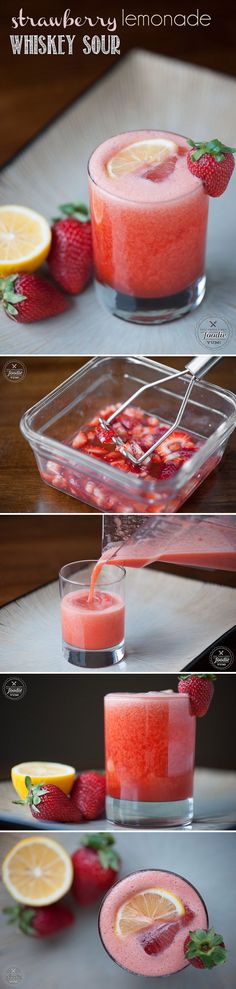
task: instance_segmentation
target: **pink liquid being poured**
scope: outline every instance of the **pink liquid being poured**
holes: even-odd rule
[[[138,534],[138,539],[134,534],[111,544],[109,548],[105,550],[95,566],[92,575],[89,595],[90,603],[93,599],[96,582],[103,566],[110,563],[126,567],[140,568],[158,561],[172,564],[236,572],[236,521],[230,517],[231,521],[227,526],[223,523],[214,524],[206,520],[200,527],[187,520],[173,521],[173,526],[168,521],[169,528],[168,532],[157,527],[155,534],[152,526],[151,536]]]

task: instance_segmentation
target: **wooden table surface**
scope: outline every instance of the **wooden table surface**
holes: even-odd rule
[[[120,878],[142,869],[159,868],[179,873],[197,888],[206,903],[211,924],[218,931],[223,931],[227,937],[228,954],[226,964],[215,968],[214,975],[204,979],[196,968],[189,966],[173,980],[173,976],[165,977],[164,989],[181,989],[182,985],[187,989],[199,989],[200,982],[207,989],[211,986],[215,989],[235,989],[236,964],[235,955],[235,853],[236,837],[232,834],[190,834],[170,832],[151,833],[118,831],[116,835],[116,845],[121,858]],[[99,901],[86,909],[79,908],[71,895],[70,902],[76,921],[68,930],[60,932],[59,936],[43,939],[23,936],[14,924],[8,925],[2,908],[13,903],[3,884],[0,891],[0,919],[1,945],[0,972],[1,986],[9,985],[9,971],[15,968],[24,989],[40,989],[42,982],[50,989],[61,989],[79,984],[80,989],[95,985],[98,989],[126,989],[130,986],[142,985],[142,989],[150,989],[150,978],[143,978],[139,981],[117,966],[105,952],[99,940],[97,925],[99,906]],[[80,845],[79,836],[73,832],[54,836],[71,854]],[[1,860],[23,835],[11,834],[0,836],[0,852]]]
[[[216,829],[225,830],[236,828],[236,773],[213,769],[196,768],[194,779],[194,820],[191,829],[212,830]],[[32,817],[29,806],[16,807],[13,802],[17,797],[11,781],[2,781],[0,785],[0,825],[7,822],[11,829],[24,826],[28,828],[39,829],[45,828],[45,822],[38,822]],[[71,830],[76,832],[110,830],[111,823],[104,818],[98,820],[88,821],[77,824],[56,824],[56,830]],[[124,829],[114,825],[111,830],[119,831]],[[178,830],[182,830],[181,826]]]
[[[136,570],[132,569],[126,571],[126,659],[107,671],[113,675],[128,672],[178,672],[234,624],[236,605],[236,589],[194,580],[150,569]],[[90,670],[84,671],[68,663],[62,655],[60,617],[59,588],[57,580],[5,606],[1,609],[0,638],[0,671],[10,673],[53,672],[97,675],[97,671]],[[137,608],[137,601],[142,601],[142,608]]]
[[[92,512],[96,510],[44,484],[40,478],[33,453],[19,430],[19,421],[25,411],[83,365],[88,358],[37,358],[24,358],[27,373],[24,379],[17,382],[10,381],[1,374],[6,358],[0,362],[0,508],[1,512],[71,513]],[[235,512],[236,474],[236,432],[231,437],[222,463],[183,506],[183,512]],[[209,380],[227,389],[235,391],[236,374],[236,358],[225,357],[210,373]],[[157,357],[156,359],[182,370],[189,358],[175,357],[162,359]]]

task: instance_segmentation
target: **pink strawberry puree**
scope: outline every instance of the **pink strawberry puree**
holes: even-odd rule
[[[90,605],[88,589],[70,592],[64,596],[61,602],[62,635],[65,643],[83,650],[102,650],[116,646],[124,640],[124,618],[125,612],[122,598],[117,594],[101,590],[97,590]]]
[[[195,748],[195,720],[190,711],[189,696],[165,692],[108,694],[105,698],[105,747],[107,795],[116,799],[134,801],[159,803],[184,800],[193,795],[193,779]]]
[[[184,137],[167,132],[151,130],[124,133],[106,141],[93,152],[89,164],[89,180],[92,228],[96,278],[100,283],[113,287],[116,291],[138,297],[156,299],[179,293],[193,283],[204,274],[205,250],[208,210],[208,199],[201,181],[190,173],[186,160],[186,153],[189,147]],[[116,178],[110,177],[107,171],[107,163],[116,152],[127,145],[157,136],[170,138],[177,144],[178,150],[173,171],[163,181],[154,181],[144,176],[145,166],[136,172]]]
[[[208,928],[208,920],[206,908],[200,896],[193,886],[183,878],[171,873],[159,870],[147,870],[138,872],[128,876],[113,886],[103,901],[100,913],[99,925],[101,938],[104,946],[114,961],[129,971],[139,975],[156,977],[175,973],[189,964],[184,955],[184,943],[190,929]],[[168,946],[154,954],[150,955],[145,952],[142,943],[143,930],[135,934],[119,938],[115,932],[115,921],[118,910],[132,895],[152,887],[161,888],[173,893],[181,900],[185,908],[186,916],[180,919],[177,932]],[[187,918],[189,911],[191,920]],[[155,928],[159,925],[155,921]]]

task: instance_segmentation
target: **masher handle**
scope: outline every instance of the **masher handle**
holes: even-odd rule
[[[214,356],[207,357],[199,356],[195,356],[186,366],[186,371],[189,371],[195,378],[200,379],[218,362],[223,358],[219,357],[212,357]]]

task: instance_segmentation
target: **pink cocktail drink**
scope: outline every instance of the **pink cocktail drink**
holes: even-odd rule
[[[195,718],[191,713],[189,696],[164,691],[159,693],[109,694],[105,697],[105,751],[107,788],[106,809],[108,819],[115,823],[136,826],[172,826],[190,823],[193,815],[193,779],[195,748]]]
[[[186,157],[189,146],[185,137],[164,131],[140,130],[121,134],[106,141],[93,152],[89,164],[89,181],[95,273],[99,297],[115,315],[138,322],[160,322],[176,318],[199,304],[205,293],[205,253],[208,211],[208,199],[201,181],[188,170]]]
[[[155,977],[174,974],[183,969],[189,964],[184,952],[184,944],[190,930],[208,929],[208,914],[203,900],[194,886],[184,878],[176,874],[162,870],[142,870],[126,877],[114,885],[103,900],[99,917],[99,933],[104,947],[112,960],[129,972],[139,975]]]
[[[94,569],[94,565],[85,561],[84,565],[75,563],[64,567],[60,573],[61,615],[63,646],[63,651],[68,661],[77,665],[94,667],[111,665],[123,658],[124,648],[125,611],[123,589],[123,579],[126,572],[121,568],[114,568],[107,574],[107,568],[103,569],[91,593],[91,575]]]

